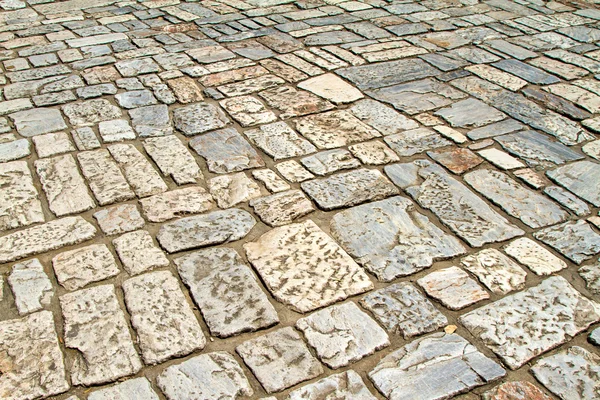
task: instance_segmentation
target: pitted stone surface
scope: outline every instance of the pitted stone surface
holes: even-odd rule
[[[489,294],[474,280],[464,271],[457,267],[451,267],[435,271],[416,281],[429,296],[434,298],[439,301],[448,308],[454,310],[458,310],[478,302],[489,298]]]
[[[550,178],[580,197],[596,206],[600,206],[600,188],[596,185],[590,185],[589,182],[595,182],[600,174],[600,164],[589,161],[580,161],[546,172]]]
[[[68,290],[75,290],[83,287],[90,283],[104,280],[113,276],[117,275],[120,271],[116,264],[112,254],[105,244],[96,244],[60,253],[52,259],[53,268],[57,279],[60,284]]]
[[[281,226],[292,222],[296,219],[308,214],[314,211],[313,205],[300,190],[292,190],[290,191],[282,192],[252,200],[249,204],[262,221],[271,226]]]
[[[84,177],[88,180],[90,188],[100,205],[105,205],[127,200],[136,197],[121,172],[118,166],[108,151],[104,149],[89,151],[79,153],[77,157]]]
[[[151,386],[149,381],[143,377],[128,380],[105,389],[98,390],[91,393],[88,397],[89,400],[124,400],[135,399],[156,400],[160,399]]]
[[[581,276],[586,282],[586,286],[589,291],[595,294],[600,294],[600,263],[596,262],[595,264],[587,265],[580,268],[578,272]]]
[[[183,215],[200,213],[209,210],[214,207],[214,203],[210,194],[200,187],[187,187],[182,189],[178,189],[159,194],[140,200],[144,216],[151,222],[163,222]]]
[[[534,400],[551,400],[551,398],[542,392],[542,390],[530,382],[524,381],[513,381],[504,383],[488,391],[483,393],[483,400],[519,400],[523,399]]]
[[[240,172],[235,174],[219,176],[213,178],[208,181],[208,187],[212,197],[216,200],[217,204],[220,208],[228,208],[261,196],[261,193],[259,185],[251,179],[243,172]]]
[[[131,275],[136,275],[151,269],[161,267],[165,267],[169,265],[169,261],[161,250],[155,246],[151,236],[147,231],[141,230],[127,233],[113,240],[113,244],[118,255],[126,271]]]
[[[211,104],[205,103],[197,103],[186,107],[178,108],[173,111],[173,120],[175,127],[186,135],[190,136],[225,127],[229,122],[223,111],[219,108]]]
[[[538,275],[548,275],[561,270],[567,268],[567,264],[548,250],[531,239],[524,237],[514,240],[504,247],[504,251],[509,255]]]
[[[374,128],[384,135],[388,135],[402,132],[403,131],[418,128],[418,124],[414,121],[406,117],[389,107],[379,102],[370,99],[366,99],[355,103],[349,110],[355,116],[368,125]]]
[[[127,144],[115,144],[108,147],[109,152],[116,161],[123,171],[124,175],[126,179],[137,196],[141,198],[164,192],[167,190],[167,186],[156,170],[152,166],[148,160],[133,145]]]
[[[331,233],[344,249],[355,258],[357,262],[383,281],[390,281],[400,276],[409,275],[431,266],[434,261],[450,258],[464,253],[465,249],[458,241],[435,226],[427,218],[416,211],[414,204],[409,200],[400,196],[351,208],[335,215],[331,222]]]
[[[524,288],[526,277],[526,272],[516,263],[496,249],[486,249],[480,251],[475,254],[462,258],[461,263],[463,267],[474,275],[492,292],[498,294],[505,294],[515,290]]]
[[[143,143],[146,151],[158,166],[161,171],[164,175],[171,176],[178,185],[189,183],[195,183],[197,179],[202,178],[203,174],[195,160],[188,150],[175,135],[160,137],[146,139]]]
[[[185,356],[197,349],[201,349],[205,346],[206,341],[199,324],[180,288],[178,280],[168,271],[159,271],[145,274],[126,280],[123,284],[126,305],[131,317],[131,323],[137,334],[143,358],[146,364],[157,364],[173,357]]]
[[[45,220],[37,191],[33,184],[32,175],[26,162],[22,161],[13,162],[0,164],[0,230],[7,230],[28,225]]]
[[[276,299],[301,312],[306,312],[325,306],[371,289],[373,285],[366,274],[345,251],[311,221],[275,228],[263,235],[256,241],[245,244],[244,248],[248,258]]]
[[[403,157],[407,157],[433,149],[446,146],[451,144],[451,142],[445,139],[440,135],[434,131],[428,128],[420,128],[418,129],[410,130],[397,134],[386,136],[384,139],[387,144],[399,155]]]
[[[539,240],[550,246],[574,262],[580,264],[584,261],[591,258],[600,252],[600,235],[593,230],[589,224],[584,221],[580,220],[578,221],[566,222],[562,224],[543,229],[535,233],[534,237]]]
[[[536,286],[504,298],[465,314],[459,320],[471,333],[478,337],[512,369],[516,369],[534,357],[558,346],[600,319],[600,305],[584,297],[578,292],[562,277],[557,276],[548,278]]]
[[[98,122],[112,120],[121,117],[122,111],[117,106],[113,105],[106,99],[97,99],[93,100],[90,100],[79,103],[73,103],[63,106],[62,109],[65,114],[69,119],[70,123],[75,126],[89,126]]]
[[[288,400],[316,400],[324,398],[340,398],[358,400],[373,400],[377,399],[371,393],[364,383],[360,376],[352,369],[342,373],[333,375],[290,392],[288,396]]]
[[[33,312],[41,310],[49,305],[54,294],[52,284],[48,276],[44,271],[44,268],[38,259],[31,259],[14,265],[7,279],[15,298],[15,302],[20,315],[24,315]]]
[[[263,125],[259,128],[245,131],[244,133],[252,143],[260,148],[275,160],[277,160],[314,153],[317,149],[309,142],[300,136],[284,122],[277,122],[271,124]]]
[[[275,310],[261,289],[257,279],[253,275],[249,267],[245,265],[237,252],[230,248],[213,248],[198,251],[174,260],[183,281],[190,290],[191,294],[199,308],[212,334],[219,337],[227,337],[244,332],[253,331],[271,326],[278,323],[279,319]]]

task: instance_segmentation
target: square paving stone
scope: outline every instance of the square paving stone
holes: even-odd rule
[[[272,229],[254,242],[246,243],[244,247],[248,259],[257,271],[268,288],[277,300],[289,305],[293,309],[303,313],[328,305],[373,288],[372,283],[365,272],[356,264],[348,254],[312,221],[308,220],[301,223],[292,224]]]
[[[17,131],[21,136],[30,137],[37,135],[54,132],[66,129],[68,128],[59,110],[47,108],[38,108],[30,110],[22,111],[15,113],[9,115],[13,122]]]
[[[549,275],[563,269],[567,268],[567,264],[548,250],[531,239],[523,237],[514,240],[502,249],[509,255],[538,275]]]
[[[459,310],[478,302],[490,298],[489,294],[474,280],[465,272],[461,269],[453,266],[433,272],[416,281],[425,291],[430,296],[438,300],[446,307],[453,310]]]
[[[302,331],[310,346],[315,349],[318,358],[330,368],[337,369],[359,360],[389,345],[389,338],[385,331],[353,302],[349,302],[339,305],[334,305],[314,313],[307,317],[299,319],[296,323],[296,327]]]
[[[280,118],[283,119],[326,111],[335,108],[329,101],[324,100],[309,92],[296,89],[290,86],[281,86],[276,88],[270,89],[259,93],[259,96],[263,98],[269,106],[280,111]]]
[[[152,105],[157,104],[157,101],[152,92],[148,90],[138,90],[134,91],[128,91],[116,94],[115,99],[119,105],[123,108],[128,109]]]
[[[483,102],[473,98],[469,98],[455,103],[448,107],[439,110],[433,115],[440,116],[449,123],[452,127],[467,128],[474,128],[496,122],[506,118],[505,114],[499,111]]]
[[[600,397],[600,357],[579,346],[574,346],[551,356],[543,358],[534,365],[531,369],[532,374],[546,387],[553,393],[561,399],[566,400],[577,400],[592,399]]]
[[[300,133],[320,149],[330,149],[368,140],[382,135],[379,132],[364,123],[347,111],[340,110],[303,117],[295,120],[296,128]]]
[[[587,222],[579,220],[565,223],[547,228],[534,233],[534,237],[550,246],[566,257],[578,264],[593,257],[600,252],[600,235],[595,232]]]
[[[360,91],[337,76],[331,73],[320,75],[299,83],[298,86],[301,89],[307,90],[336,104],[350,103],[364,97]]]
[[[140,107],[128,111],[131,118],[133,127],[140,137],[144,137],[163,136],[172,134],[173,130],[170,119],[168,107],[165,105],[153,105],[151,106]]]
[[[131,278],[123,282],[123,288],[126,306],[131,316],[131,323],[137,334],[138,343],[145,363],[151,365],[163,362],[171,358],[184,356],[205,346],[206,340],[198,322],[180,287],[179,282],[170,271],[157,271]]]
[[[150,234],[144,230],[135,231],[127,233],[113,240],[113,244],[118,255],[126,271],[131,275],[136,275],[154,268],[161,267],[165,267],[169,265],[169,261],[164,254],[154,243]]]
[[[232,118],[239,122],[241,126],[245,127],[269,123],[277,120],[277,116],[272,111],[268,110],[260,100],[252,96],[241,96],[227,99],[221,101],[220,105],[230,114]]]
[[[395,152],[382,142],[375,140],[367,142],[350,145],[348,148],[356,158],[358,158],[363,164],[372,165],[384,165],[392,162],[399,161],[399,157]]]
[[[218,173],[229,173],[265,166],[264,162],[260,156],[252,146],[233,128],[228,128],[201,135],[191,140],[189,144],[197,153],[205,159],[211,172]]]
[[[145,223],[136,206],[132,204],[123,204],[101,210],[95,213],[94,216],[103,232],[107,235],[112,235],[119,234],[135,230],[143,227]]]
[[[53,314],[49,311],[41,311],[20,319],[0,321],[0,350],[3,354],[3,371],[0,377],[0,395],[8,399],[25,400],[56,395],[69,390],[69,384],[66,379],[65,369],[62,352],[60,348],[55,328]]]
[[[412,274],[431,266],[434,261],[446,259],[465,253],[465,249],[457,239],[447,234],[432,224],[428,218],[418,212],[410,200],[400,197],[394,197],[362,205],[345,210],[335,215],[330,223],[331,233],[338,243],[365,268],[383,281],[390,281],[398,277]]]
[[[322,151],[310,156],[302,158],[300,161],[304,167],[305,167],[314,174],[322,176],[327,175],[340,170],[351,169],[356,168],[361,166],[361,164],[357,159],[356,160],[348,150],[340,149],[332,149],[334,150]]]
[[[411,337],[434,331],[448,324],[447,318],[439,311],[433,305],[415,286],[407,282],[394,284],[382,289],[376,290],[363,297],[360,301],[361,305],[372,313],[375,317],[388,331],[401,334],[405,339]]]
[[[538,285],[489,304],[464,315],[458,319],[472,334],[479,338],[512,369],[517,369],[531,359],[567,341],[600,319],[600,305],[584,297],[563,278],[558,275],[547,279]]]
[[[317,149],[311,143],[299,135],[284,122],[276,122],[267,125],[263,125],[259,128],[245,131],[244,133],[253,144],[257,146],[263,151],[277,161],[278,160],[314,153]]]
[[[427,400],[446,399],[501,378],[505,375],[505,370],[495,362],[480,352],[466,340],[460,336],[455,334],[449,335],[441,333],[435,333],[413,341],[384,357],[369,374],[376,388],[390,400],[409,400],[418,399]]]
[[[210,248],[203,250],[197,251],[174,260],[183,281],[190,290],[192,296],[199,308],[210,330],[212,335],[224,338],[244,332],[251,332],[277,324],[279,320],[277,313],[263,292],[258,281],[236,251],[230,248]]]
[[[342,399],[363,400],[376,400],[364,383],[359,374],[352,370],[329,376],[318,381],[304,386],[289,393],[288,400],[317,400],[334,396],[338,396]]]
[[[168,400],[210,400],[214,399],[227,400],[235,400],[243,396],[252,396],[254,393],[243,371],[233,356],[225,352],[214,352],[191,358],[180,364],[169,366],[157,377],[157,384]]]
[[[548,177],[559,184],[583,199],[600,208],[600,185],[594,184],[590,184],[590,182],[596,182],[600,181],[600,164],[586,160],[580,161],[563,166],[547,172]]]
[[[197,103],[188,106],[177,108],[173,110],[173,120],[175,127],[185,135],[190,136],[225,127],[230,121],[222,110],[218,107],[212,104],[206,103]]]
[[[96,244],[88,246],[81,247],[74,250],[63,252],[52,258],[52,262],[55,274],[59,283],[68,290],[75,290],[83,287],[90,283],[100,281],[111,277],[117,275],[120,271],[116,264],[114,257],[106,245],[102,244]]]
[[[433,149],[451,145],[452,143],[430,128],[420,128],[402,132],[402,133],[386,136],[385,135],[384,140],[400,157],[407,157]]]
[[[483,159],[469,149],[461,148],[456,148],[448,150],[430,151],[426,154],[455,174],[462,174],[476,167],[482,163]]]
[[[311,379],[323,373],[323,369],[320,363],[313,357],[297,332],[292,327],[287,327],[245,342],[236,347],[237,352],[248,366],[268,393],[278,392],[303,381]]]
[[[505,294],[515,290],[523,289],[525,283],[527,274],[520,266],[498,250],[494,249],[485,249],[461,259],[461,263],[463,267],[474,275],[492,292],[498,294]]]

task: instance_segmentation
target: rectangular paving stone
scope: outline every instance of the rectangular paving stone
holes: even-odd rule
[[[189,187],[170,191],[159,194],[140,200],[144,216],[151,222],[163,222],[174,218],[178,216],[201,213],[209,210],[215,207],[215,205],[211,195],[206,192],[202,187]]]
[[[476,253],[462,258],[461,263],[463,267],[477,277],[481,283],[485,285],[492,292],[498,294],[504,294],[524,288],[527,273],[516,263],[499,251],[495,249],[485,249]]]
[[[282,119],[288,119],[292,117],[301,116],[318,112],[321,112],[333,109],[334,105],[328,101],[321,98],[307,91],[302,90],[298,90],[291,86],[280,86],[275,88],[266,90],[259,93],[259,96],[264,99],[269,106],[280,111],[279,117]]]
[[[35,136],[32,138],[39,158],[43,158],[74,151],[76,150],[74,146],[71,143],[67,134],[63,132],[58,132]]]
[[[546,228],[534,233],[534,237],[550,246],[574,262],[578,264],[595,256],[600,252],[600,235],[595,232],[588,223],[582,220],[572,221]]]
[[[474,247],[479,247],[487,243],[506,240],[525,234],[522,230],[511,224],[503,217],[494,211],[482,200],[461,183],[453,178],[440,167],[432,164],[426,165],[412,164],[417,166],[416,174],[417,184],[408,183],[404,189],[423,207],[432,211],[447,226],[454,232]]]
[[[548,250],[531,239],[524,237],[513,240],[502,249],[509,255],[538,275],[549,275],[563,269],[567,268],[567,264]]]
[[[585,216],[590,214],[590,208],[587,203],[576,196],[570,192],[563,188],[558,186],[548,186],[544,188],[544,193],[556,201],[560,204],[565,208],[572,211],[575,215],[580,216]]]
[[[52,299],[54,292],[51,282],[44,270],[44,268],[38,259],[32,259],[13,265],[7,280],[10,286],[15,300],[15,304],[20,315],[24,315],[33,312],[38,311],[48,306]]]
[[[60,348],[55,328],[53,314],[49,311],[41,311],[19,319],[0,321],[0,350],[3,354],[3,372],[0,378],[0,396],[17,400],[29,400],[39,398],[44,398],[66,392],[69,388],[69,384],[66,378],[63,354]]]
[[[52,258],[52,263],[55,275],[59,283],[68,290],[75,290],[83,287],[93,282],[102,281],[118,274],[120,271],[110,250],[103,244],[95,244],[69,251],[63,252]]]
[[[307,221],[275,228],[263,235],[255,241],[244,245],[247,257],[275,298],[279,301],[289,305],[293,309],[300,312],[307,312],[325,306],[370,289],[374,286],[366,274],[341,247],[311,221]]]
[[[354,83],[359,89],[364,90],[373,89],[397,84],[424,78],[430,76],[436,75],[440,71],[423,61],[418,59],[411,59],[407,60],[401,60],[378,63],[371,65],[367,65],[338,69],[336,73]],[[396,73],[402,70],[401,74]]]
[[[82,172],[89,184],[90,188],[100,205],[105,205],[127,200],[134,198],[135,196],[114,160],[110,155],[109,151],[104,149],[77,153],[77,156]]]
[[[209,103],[200,102],[183,107],[177,108],[173,110],[173,120],[175,127],[185,135],[190,136],[225,127],[230,121],[225,114],[219,107]]]
[[[258,77],[249,79],[229,84],[218,86],[217,88],[220,92],[229,97],[245,95],[261,91],[275,87],[282,84],[287,83],[282,79],[273,75],[265,75]]]
[[[483,139],[495,136],[502,135],[522,130],[525,127],[521,123],[513,119],[507,118],[505,120],[471,130],[466,134],[470,139],[475,140]]]
[[[90,209],[96,206],[88,191],[87,187],[84,180],[80,174],[76,163],[71,155],[64,155],[55,157],[37,160],[35,162],[35,167],[48,201],[50,210],[57,216],[62,216],[82,212]]]
[[[31,154],[31,147],[30,142],[26,139],[18,139],[4,142],[0,142],[0,163],[4,163],[10,161],[17,160],[21,158],[25,157]]]
[[[600,185],[590,184],[592,182],[598,182],[600,179],[600,164],[585,160],[562,166],[547,172],[548,177],[559,184],[583,199],[586,200],[596,206],[600,206]]]
[[[389,135],[420,127],[416,122],[408,118],[391,108],[377,101],[369,99],[365,99],[355,103],[348,109],[352,114],[368,125],[372,127],[384,135]]]
[[[489,299],[489,294],[474,280],[468,274],[458,267],[453,266],[448,268],[437,270],[417,280],[417,282],[425,291],[429,296],[434,298],[451,310],[457,310],[461,309],[485,299]]]
[[[290,190],[289,191],[281,192],[251,200],[249,204],[263,222],[270,226],[281,226],[292,222],[296,219],[308,214],[314,211],[313,205],[305,196],[301,190]]]
[[[62,111],[69,119],[72,125],[77,126],[90,126],[98,122],[112,120],[120,118],[122,116],[122,112],[120,108],[112,104],[105,99],[96,99],[92,100],[88,100],[80,103],[72,103],[62,106]]]
[[[391,400],[409,400],[418,398],[428,400],[449,398],[498,379],[505,375],[505,370],[495,362],[480,352],[466,340],[457,334],[448,335],[441,333],[435,333],[414,341],[389,354],[381,360],[373,370],[369,372],[369,377],[373,382],[376,388],[387,398]]]
[[[358,206],[340,212],[333,217],[330,224],[331,234],[342,247],[364,267],[381,281],[390,281],[398,277],[412,274],[429,267],[436,261],[450,258],[465,253],[465,249],[457,239],[445,233],[430,222],[428,218],[418,212],[410,200],[400,197],[394,197]]]
[[[7,163],[0,163],[0,231],[4,230],[8,230],[45,221],[40,200],[37,191],[34,186],[31,174],[26,161],[14,161]]]
[[[137,196],[141,198],[161,193],[167,191],[167,186],[158,173],[134,145],[130,144],[116,144],[108,146],[109,152],[121,168],[126,179]]]
[[[481,194],[499,206],[505,211],[512,216],[518,218],[525,224],[533,228],[538,228],[559,223],[564,221],[568,218],[568,214],[554,202],[540,194],[527,189],[504,173],[496,170],[488,169],[481,169],[468,173],[464,176],[464,180],[473,188]]]
[[[138,341],[145,363],[151,365],[163,362],[171,358],[184,356],[205,346],[206,340],[198,322],[179,285],[179,281],[174,277],[170,271],[159,271],[145,274],[126,280],[123,284],[126,305],[131,317],[131,322],[138,336]]]
[[[129,399],[142,398],[146,400],[159,400],[158,396],[151,386],[149,381],[144,377],[139,378],[130,379],[110,387],[92,392],[88,397],[89,400],[125,400]]]
[[[51,221],[44,224],[22,230],[0,237],[0,263],[14,261],[29,256],[60,248],[65,246],[77,244],[92,238],[96,235],[96,230],[93,225],[86,221],[81,217],[68,217]]]
[[[332,375],[310,384],[304,386],[289,393],[288,400],[315,400],[331,395],[341,396],[343,398],[357,400],[375,400],[376,398],[371,394],[358,373],[353,370],[349,370],[338,374]]]
[[[197,179],[202,179],[203,175],[198,165],[193,157],[183,143],[174,134],[169,136],[149,138],[143,141],[143,146],[148,154],[158,166],[162,173],[167,176],[171,176],[178,185],[189,183],[196,183]]]
[[[317,150],[313,145],[294,131],[286,122],[281,121],[260,126],[260,128],[248,130],[244,132],[246,136],[253,144],[257,146],[276,161],[279,160],[313,153]]]
[[[72,384],[77,385],[91,385],[109,382],[136,373],[142,368],[142,364],[134,347],[124,315],[116,296],[114,285],[102,285],[65,294],[60,297],[60,303],[64,320],[64,334],[65,346],[76,350],[70,369]]]
[[[258,281],[236,251],[230,248],[211,248],[192,253],[174,260],[183,281],[190,290],[192,296],[199,308],[209,328],[212,335],[223,338],[268,327],[278,323],[279,319],[275,310],[263,292]]]
[[[21,136],[30,137],[47,133],[59,131],[68,128],[58,109],[42,108],[34,108],[36,109],[17,112],[9,115],[9,117],[13,122],[18,132]]]
[[[113,240],[113,244],[118,255],[126,271],[131,275],[136,275],[158,267],[165,267],[169,265],[169,261],[163,252],[155,245],[150,234],[144,230],[137,230],[137,231],[126,233]]]
[[[505,59],[492,64],[494,66],[504,71],[517,76],[533,84],[547,85],[560,82],[560,79],[526,63],[515,59]]]
[[[164,105],[152,105],[133,109],[128,111],[133,127],[140,137],[151,137],[172,135],[173,131],[171,124],[168,107]]]
[[[447,107],[436,111],[434,115],[442,117],[445,120],[453,127],[468,128],[478,127],[502,120],[507,116],[503,113],[474,98],[469,98],[454,103]]]
[[[546,279],[538,285],[489,304],[464,315],[458,319],[472,334],[482,340],[488,348],[498,355],[509,368],[517,369],[531,359],[567,341],[600,319],[600,305],[584,297],[571,286],[563,277],[555,276]]]
[[[405,131],[401,133],[385,136],[384,140],[400,157],[407,157],[433,149],[451,145],[452,143],[433,130],[425,127]]]

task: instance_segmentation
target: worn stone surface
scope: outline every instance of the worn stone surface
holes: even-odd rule
[[[225,127],[229,122],[225,114],[220,108],[208,103],[197,103],[184,107],[178,108],[173,111],[173,120],[175,127],[187,136],[190,136]]]
[[[590,185],[589,182],[595,182],[600,173],[600,164],[589,161],[580,161],[563,166],[547,172],[547,174],[550,178],[580,197],[596,206],[600,206],[600,188],[596,185]]]
[[[95,244],[60,253],[52,259],[53,268],[57,279],[60,284],[68,290],[75,290],[83,287],[90,283],[104,280],[113,276],[117,275],[120,271],[116,264],[114,257],[106,245],[100,244]]]
[[[299,189],[282,192],[252,200],[249,204],[262,221],[271,226],[281,226],[292,222],[296,219],[315,211],[313,205]]]
[[[352,114],[368,125],[374,128],[382,134],[387,135],[398,133],[407,130],[418,128],[418,124],[414,121],[404,116],[393,109],[379,102],[370,99],[366,99],[357,102],[349,109]]]
[[[355,260],[382,281],[390,281],[400,276],[409,275],[431,266],[434,261],[451,258],[464,253],[465,249],[458,241],[435,226],[424,216],[417,212],[414,205],[410,200],[399,196],[351,208],[334,215],[330,225],[332,235]]]
[[[188,287],[208,326],[212,335],[224,338],[244,332],[253,331],[271,326],[278,323],[279,319],[275,310],[261,289],[257,280],[236,251],[230,248],[212,248],[198,251],[174,260],[184,284]]]
[[[244,245],[247,257],[276,299],[301,312],[308,312],[373,288],[373,285],[366,274],[344,250],[310,220],[302,223],[292,224],[272,229],[257,240]]]
[[[288,396],[289,400],[315,400],[330,397],[336,397],[359,400],[373,400],[377,399],[371,393],[364,383],[360,376],[353,370],[349,370],[339,374],[332,375],[298,389],[291,391]]]
[[[82,152],[77,155],[78,160],[84,177],[88,180],[90,188],[100,205],[106,205],[131,199],[135,196],[121,172],[118,166],[108,151],[104,149]]]
[[[301,382],[315,377],[324,372],[321,365],[311,354],[297,332],[290,326],[247,341],[237,346],[236,350],[268,393],[277,392]]]
[[[577,221],[568,222],[541,230],[535,233],[534,237],[552,247],[566,257],[578,264],[580,264],[584,261],[591,258],[600,252],[600,235],[593,230],[589,224],[584,221],[581,220]]]
[[[151,222],[161,222],[169,220],[179,216],[204,212],[214,207],[214,203],[210,194],[200,187],[186,187],[188,188],[178,189],[159,194],[140,200],[144,216]]]
[[[15,161],[0,164],[0,230],[7,230],[46,221],[45,220],[37,191],[33,184],[32,176],[26,161]]]
[[[158,166],[163,175],[170,176],[179,185],[196,182],[196,180],[203,177],[199,167],[195,160],[188,150],[175,135],[170,136],[158,137],[146,139],[143,143],[145,150]]]
[[[63,132],[59,132],[55,133],[51,133],[35,136],[31,139],[35,143],[36,152],[39,158],[43,158],[74,151],[75,147],[71,143],[67,134]]]
[[[469,128],[473,128],[499,121],[505,118],[505,114],[487,105],[483,102],[473,98],[470,98],[465,100],[459,101],[446,108],[439,109],[434,115],[440,116],[449,123],[452,127]]]
[[[152,388],[149,381],[146,378],[142,377],[128,380],[110,387],[92,392],[88,397],[89,400],[125,400],[135,398],[141,398],[149,400],[158,400],[159,398],[155,391]]]
[[[525,237],[516,239],[504,247],[504,251],[509,255],[530,269],[535,273],[539,275],[548,275],[568,267],[565,262],[531,239]]]
[[[384,394],[388,399],[399,400],[419,398],[427,399],[446,398],[451,397],[500,378],[505,375],[504,369],[494,361],[488,358],[462,337],[458,335],[449,335],[441,333],[436,333],[416,340],[391,353],[382,359],[373,370],[369,372],[369,376],[378,390]]]
[[[425,291],[430,296],[438,300],[445,306],[453,310],[457,310],[461,309],[485,299],[489,299],[489,294],[478,285],[476,281],[470,278],[468,274],[458,267],[452,267],[435,271],[416,281]]]
[[[386,136],[384,139],[387,144],[401,157],[407,157],[433,149],[446,146],[451,144],[451,142],[445,139],[433,130],[428,128],[420,128],[418,129],[410,130],[397,134]]]
[[[483,400],[518,400],[522,399],[537,400],[552,400],[544,392],[532,383],[525,381],[514,381],[510,382],[507,382],[497,386],[489,391],[483,393]]]
[[[277,160],[314,153],[317,149],[309,142],[300,136],[284,122],[277,122],[271,124],[263,125],[259,128],[245,131],[244,133],[252,143],[259,147],[275,160]]]
[[[336,104],[350,103],[364,97],[361,92],[337,76],[331,73],[326,74],[311,78],[298,84],[299,88],[309,91]]]
[[[243,127],[258,125],[272,122],[277,120],[277,116],[271,111],[267,109],[261,101],[254,97],[250,96],[241,96],[222,100],[220,103],[223,108],[230,114],[232,118],[239,122]]]
[[[459,320],[469,331],[479,338],[512,369],[516,369],[531,359],[559,345],[600,319],[600,309],[598,304],[587,299],[578,292],[562,277],[557,276],[548,278],[538,285],[518,293],[511,295],[463,315]]]
[[[224,208],[228,208],[261,196],[260,187],[242,171],[235,174],[220,176],[211,179],[207,182],[209,190],[212,196],[216,201],[219,207]]]
[[[164,192],[167,190],[167,186],[158,173],[152,166],[148,160],[131,144],[115,144],[108,147],[109,152],[121,168],[126,179],[132,189],[138,197],[145,197]]]
[[[579,269],[579,273],[581,277],[585,280],[587,289],[591,292],[595,294],[600,293],[600,267],[597,261],[596,263],[589,265],[584,266]]]
[[[202,349],[206,343],[206,341],[199,324],[180,288],[178,280],[168,271],[159,271],[145,274],[126,280],[123,284],[126,305],[131,317],[131,322],[136,332],[145,364],[157,364],[173,357],[184,356],[198,349]]]
[[[118,302],[113,285],[101,285],[86,289],[82,289],[75,292],[65,294],[60,297],[60,303],[64,320],[64,338],[66,347],[78,350],[69,368],[73,385],[89,385],[109,382],[136,373],[143,367],[136,351],[123,313]]]
[[[290,86],[279,86],[279,87],[258,93],[266,102],[270,106],[280,111],[279,115],[281,119],[287,119],[293,117],[331,110],[334,106],[328,101],[324,100],[309,92],[296,89]]]
[[[526,272],[516,263],[496,249],[484,249],[475,254],[462,258],[461,263],[463,267],[474,275],[492,292],[498,294],[505,294],[515,290],[523,289],[526,279]]]
[[[143,227],[145,223],[136,206],[131,204],[123,204],[104,209],[94,213],[94,217],[97,221],[102,231],[107,235],[113,235],[131,231]]]
[[[88,126],[98,122],[116,119],[122,116],[122,112],[118,107],[113,105],[104,99],[95,99],[93,100],[89,100],[79,103],[71,103],[62,107],[63,112],[69,119],[72,125],[77,126]]]
[[[49,305],[53,297],[53,287],[48,275],[44,272],[44,268],[37,258],[13,265],[11,272],[7,280],[11,288],[19,314],[22,315],[41,310]]]
[[[161,267],[165,267],[169,265],[169,261],[161,250],[155,246],[151,236],[147,231],[143,230],[136,231],[127,233],[113,240],[113,244],[118,255],[126,271],[131,275],[136,275],[154,268]]]
[[[61,115],[59,110],[55,109],[37,108],[38,109],[22,111],[9,115],[15,126],[18,132],[21,136],[30,137],[43,134],[62,130],[67,128],[64,120]],[[65,109],[65,114],[70,118],[71,118],[70,114]],[[77,124],[70,120],[75,125]]]

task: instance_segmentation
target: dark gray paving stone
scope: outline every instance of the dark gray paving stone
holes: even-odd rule
[[[600,182],[600,164],[585,160],[562,166],[547,172],[548,177],[583,199],[600,208],[600,185],[596,184],[589,184],[592,182]]]
[[[346,68],[336,70],[336,73],[356,84],[361,90],[373,89],[397,84],[436,75],[439,71],[422,60],[414,59],[408,60],[400,60]],[[402,71],[401,75],[398,71]]]

